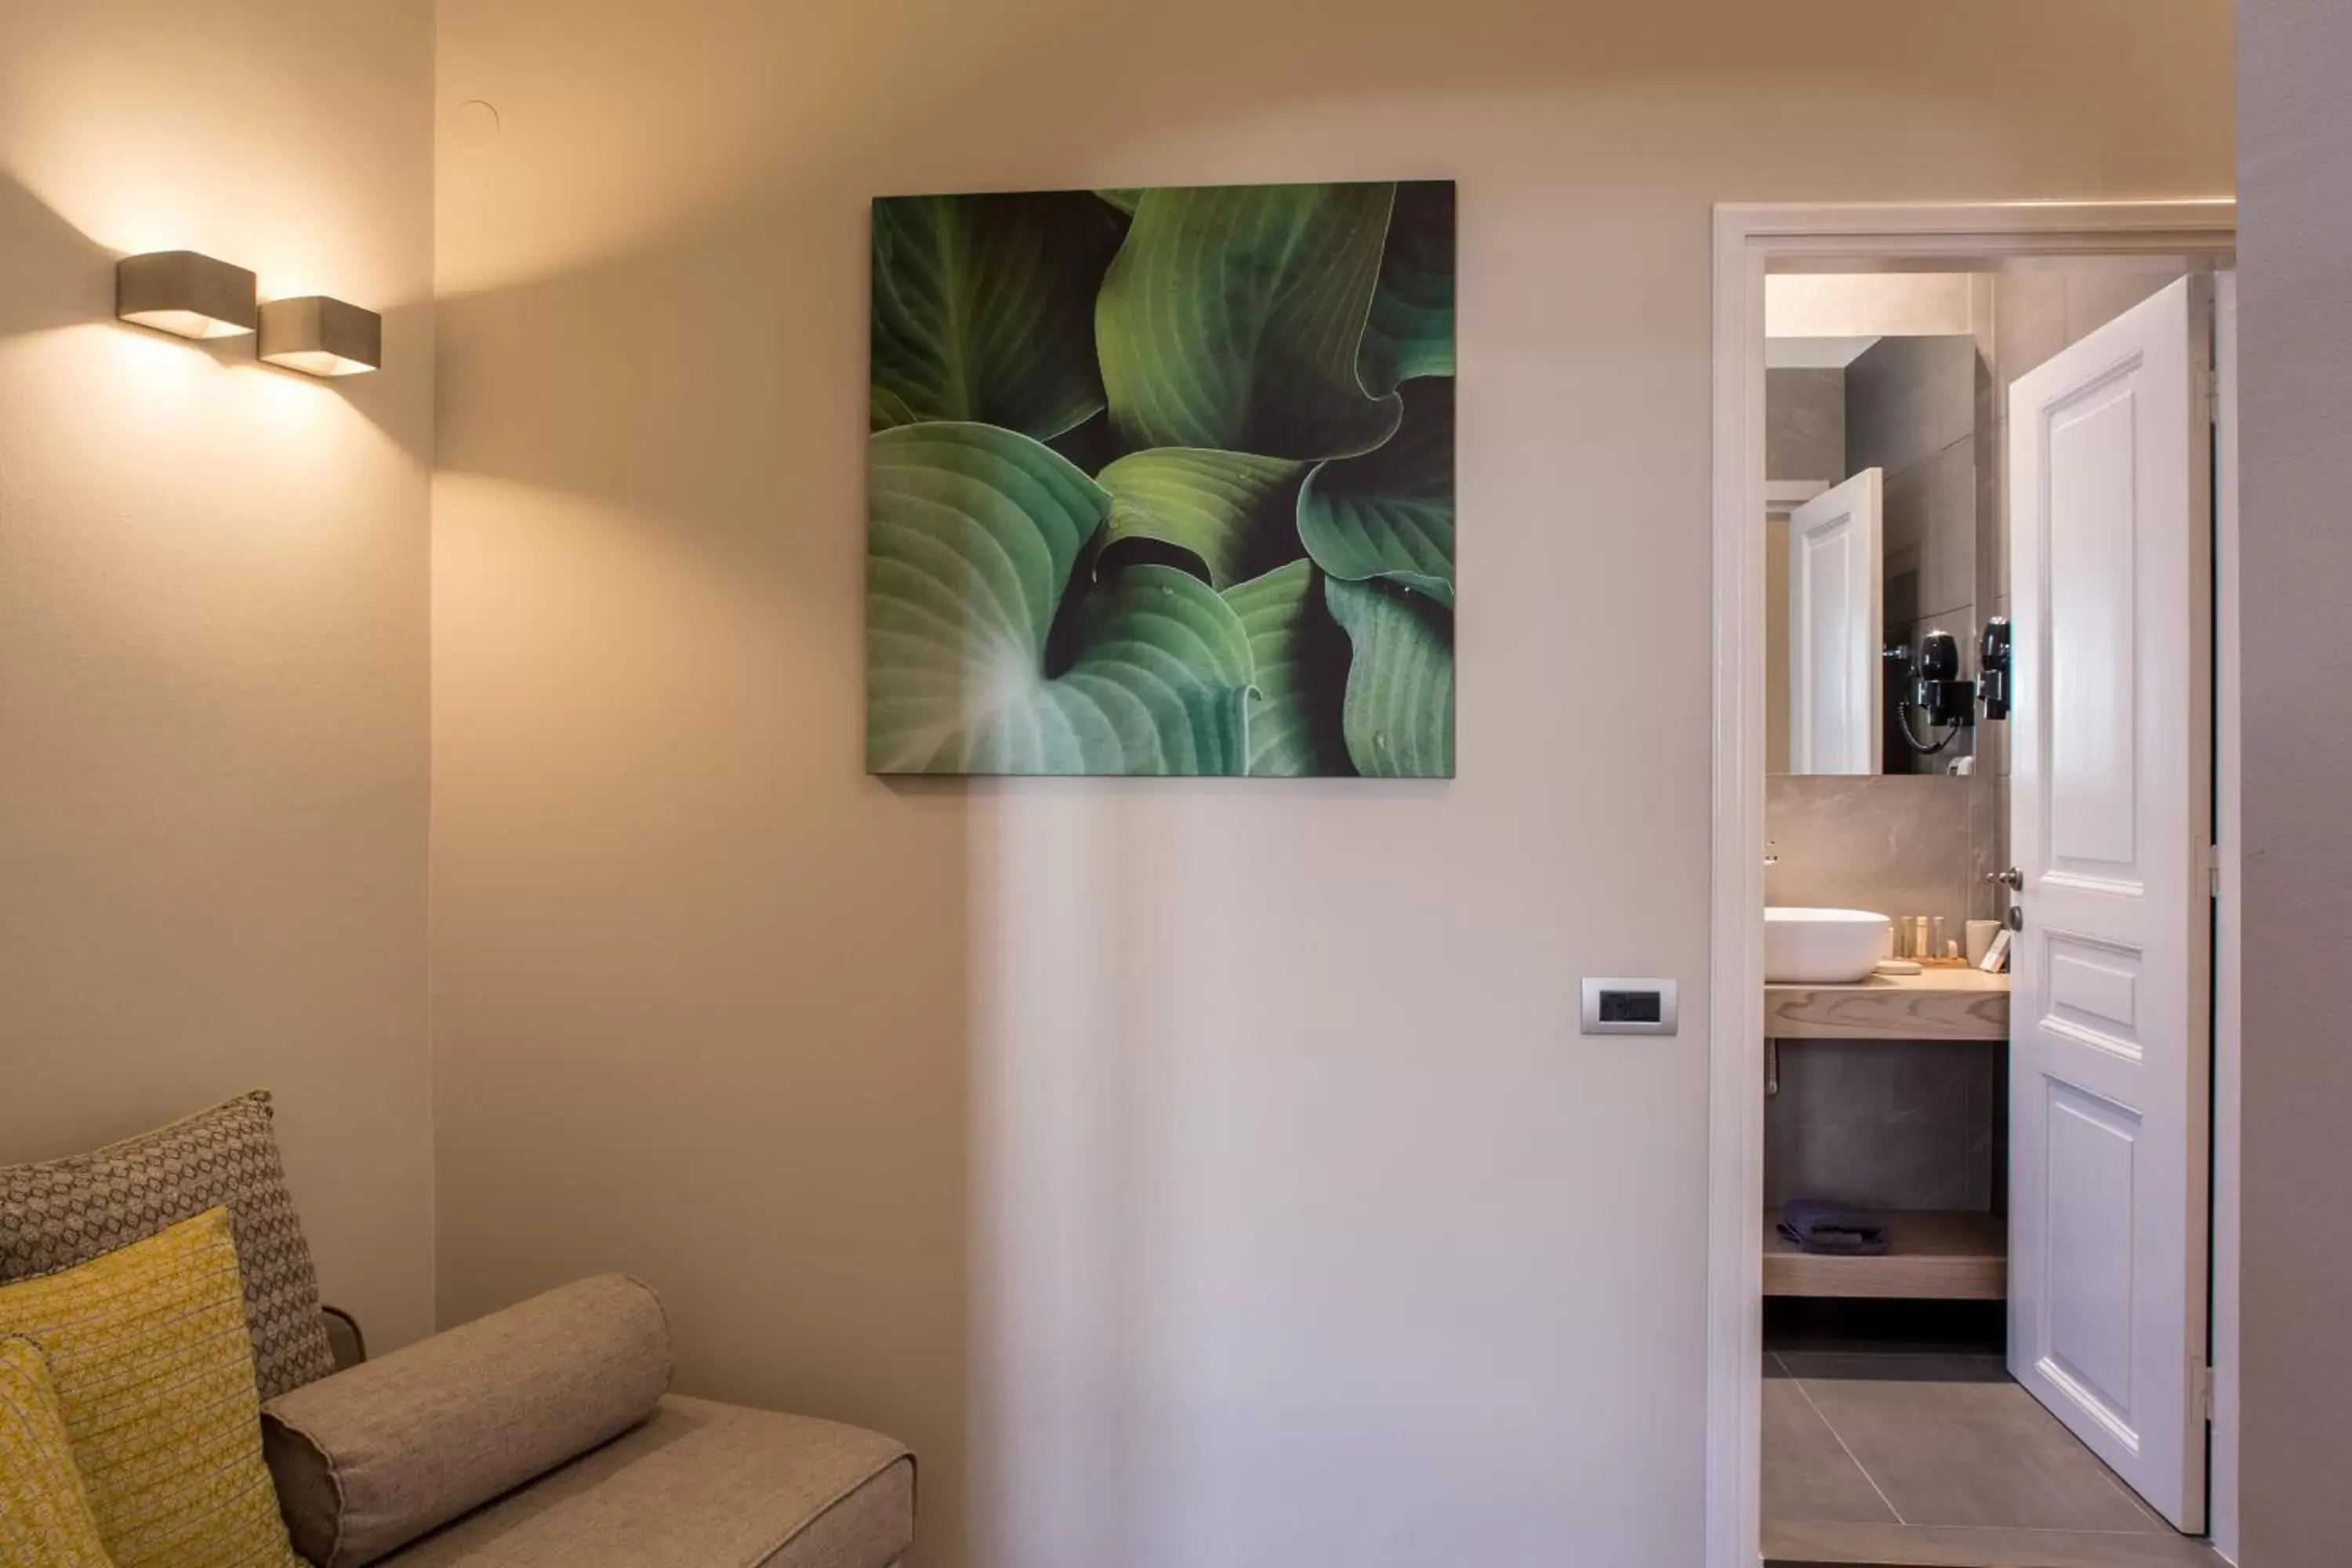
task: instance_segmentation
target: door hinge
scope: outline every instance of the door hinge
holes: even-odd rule
[[[2214,1417],[2214,1370],[2209,1365],[2192,1366],[2190,1396],[2193,1417],[2210,1422]]]
[[[2221,414],[2220,377],[2210,369],[2198,373],[2198,395],[2200,403],[2209,422],[2216,426],[2220,425]]]
[[[2209,896],[2215,899],[2221,897],[2222,889],[2222,862],[2221,850],[2218,845],[2209,843],[2201,847],[2200,858],[2209,884]]]

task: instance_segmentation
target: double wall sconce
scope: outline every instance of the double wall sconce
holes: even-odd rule
[[[317,296],[258,302],[256,274],[196,252],[173,250],[124,258],[117,266],[119,319],[186,338],[204,340],[258,332],[257,355],[264,362],[315,376],[332,377],[376,370],[382,363],[380,315],[338,300]]]

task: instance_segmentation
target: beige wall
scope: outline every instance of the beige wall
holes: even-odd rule
[[[431,1328],[431,1171],[425,968],[432,15],[425,4],[0,0],[0,1162],[54,1155],[131,1132],[255,1085],[275,1089],[288,1165],[330,1298],[361,1314],[377,1344],[399,1343]],[[258,270],[267,293],[326,291],[387,310],[385,371],[336,386],[257,367],[249,338],[208,349],[114,324],[112,259],[125,251],[196,247]]]
[[[2352,460],[2346,438],[2352,401],[2352,343],[2346,339],[2347,258],[2352,258],[2352,124],[2342,86],[2352,68],[2352,13],[2336,0],[2242,0],[2240,9],[2242,564],[2243,588],[2242,1279],[2242,1563],[2249,1568],[2293,1568],[2343,1560],[2352,1534],[2352,1490],[2344,1482],[2352,1447],[2352,1343],[2344,1328],[2352,1292],[2352,1209],[2347,1209],[2347,1128],[2352,1128],[2352,1057],[2345,1038],[2338,912],[2352,884],[2352,835],[2343,805],[2352,773],[2352,733],[2322,695],[2345,686],[2347,606],[2352,589],[2352,531],[2345,527]]]
[[[1963,273],[1790,274],[1767,279],[1765,329],[1768,337],[1853,337],[1968,335],[1981,324],[1972,320],[1972,307],[1979,292],[1971,274]]]
[[[639,1270],[672,1304],[684,1385],[887,1426],[925,1452],[923,1564],[1003,1568],[1694,1564],[1700,1543],[1706,1023],[1709,205],[1718,199],[2206,194],[2231,184],[2228,8],[2219,0],[2119,4],[1451,5],[1103,5],[1083,0],[810,7],[578,0],[441,0],[439,237],[444,371],[436,499],[434,950],[442,1315],[454,1320],[594,1267]],[[861,500],[867,198],[935,189],[1427,175],[1461,180],[1461,778],[1451,784],[884,784],[861,774]],[[1583,1041],[1573,1031],[1577,974],[1678,975],[1687,998],[1678,1041]]]

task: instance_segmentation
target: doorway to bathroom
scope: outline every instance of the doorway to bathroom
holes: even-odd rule
[[[2013,1568],[2212,1563],[2234,1530],[2234,927],[2233,847],[2229,203],[2105,205],[1720,210],[1717,335],[1717,740],[1710,1564],[1891,1563]]]

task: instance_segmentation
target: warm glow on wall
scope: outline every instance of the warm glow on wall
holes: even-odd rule
[[[196,252],[181,250],[149,253],[123,258],[117,266],[117,315],[121,320],[185,338],[210,339],[253,333],[257,324],[257,280],[253,272]]]
[[[260,307],[258,354],[268,363],[318,376],[339,376],[373,371],[381,365],[381,318],[375,313],[331,297],[311,296],[269,301]]]

